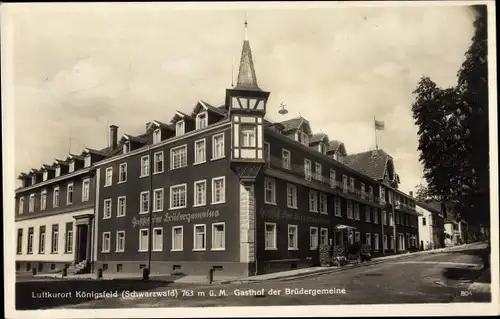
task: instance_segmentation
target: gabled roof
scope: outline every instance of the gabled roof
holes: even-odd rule
[[[428,200],[424,201],[416,201],[416,205],[421,207],[429,211],[436,213],[442,213],[442,203],[438,201],[434,200]]]
[[[171,122],[173,123],[176,122],[181,119],[192,119],[190,120],[194,119],[189,115],[179,111],[176,111],[174,116],[173,117]]]
[[[55,170],[55,169],[52,165],[44,164],[43,164],[41,169],[46,170]]]
[[[386,153],[386,152],[380,149],[381,150],[373,150],[355,154],[349,155],[344,158],[344,163],[354,169],[376,180],[380,180],[384,179],[385,172],[388,160],[392,158]]]
[[[156,120],[151,123],[152,124],[162,129],[174,130],[176,129],[172,126],[174,125],[164,123]]]
[[[124,134],[121,139],[121,141],[126,140],[128,140],[135,143],[145,144],[147,141],[144,137],[143,139],[143,135],[139,136],[134,136],[126,134]]]
[[[284,132],[288,132],[294,130],[296,130],[302,127],[302,125],[306,125],[307,131],[306,129],[306,133],[310,133],[311,131],[310,125],[308,121],[302,117],[300,115],[299,117],[293,118],[292,119],[280,122],[280,123],[284,128]]]
[[[102,150],[97,150],[86,147],[85,146],[84,152],[83,150],[82,154],[88,154],[86,153],[94,154],[102,156],[106,156],[107,154],[107,153],[100,151]]]
[[[69,161],[65,160],[55,159],[55,163],[56,167],[58,165],[64,165],[68,166],[69,165]]]
[[[192,113],[192,115],[193,117],[201,111],[201,109],[214,113],[221,116],[225,116],[225,112],[222,110],[218,108],[213,106],[206,102],[202,100],[199,100],[196,105]]]
[[[30,174],[40,174],[41,172],[37,169],[32,168],[30,171]]]
[[[28,179],[29,177],[29,175],[25,173],[21,173],[18,175],[18,179]]]
[[[317,133],[319,134],[315,134],[310,137],[309,140],[310,143],[317,143],[323,141],[324,143],[326,138],[326,142],[328,142],[328,138],[327,134],[323,133]]]
[[[84,161],[84,157],[79,155],[71,154],[70,152],[69,157],[70,158],[74,160],[77,160]]]

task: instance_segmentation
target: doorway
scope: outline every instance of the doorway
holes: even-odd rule
[[[75,226],[77,227],[77,233],[76,254],[76,263],[78,263],[87,259],[87,250],[88,232],[88,228],[89,226],[85,224]]]

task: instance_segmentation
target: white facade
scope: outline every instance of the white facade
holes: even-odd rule
[[[419,238],[422,243],[423,241],[423,247],[425,250],[429,249],[433,249],[433,240],[432,219],[432,212],[422,207],[421,208],[417,203],[416,210],[419,215],[418,218],[418,222]],[[419,244],[420,247],[420,243]]]
[[[21,254],[16,254],[16,261],[39,262],[65,262],[70,263],[74,260],[76,245],[76,225],[74,216],[86,214],[93,214],[94,210],[91,208],[67,213],[18,221],[15,224],[16,244],[17,242],[17,233],[19,229],[23,229],[22,236]],[[66,229],[66,223],[73,222],[72,237],[72,249],[71,253],[65,253]],[[51,253],[52,241],[52,225],[58,224],[58,248],[56,253]],[[40,226],[45,226],[45,237],[44,254],[39,254]],[[30,227],[34,228],[32,248],[32,254],[27,254],[29,236],[27,231]]]

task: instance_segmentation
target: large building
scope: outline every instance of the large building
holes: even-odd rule
[[[417,212],[419,213],[418,222],[419,236],[420,242],[419,244],[421,249],[425,250],[445,247],[445,225],[444,221],[446,214],[444,203],[433,200],[427,201],[417,201],[416,206]]]
[[[310,266],[316,262],[319,244],[340,245],[347,242],[369,243],[374,255],[404,252],[418,245],[417,215],[414,200],[397,189],[399,181],[392,158],[381,149],[348,156],[344,143],[330,139],[326,134],[314,134],[309,122],[301,116],[275,124],[265,118],[269,94],[258,86],[249,40],[244,39],[236,86],[226,90],[224,104],[214,106],[200,100],[189,110],[177,111],[167,123],[153,120],[147,124],[145,132],[137,137],[123,133],[119,139],[117,126],[111,126],[111,147],[98,153],[105,157],[91,163],[91,171],[95,173],[95,207],[89,208],[94,218],[89,227],[92,238],[91,256],[86,255],[87,263],[108,272],[138,272],[148,267],[152,273],[168,273],[205,274],[213,267],[229,275],[247,275]],[[27,193],[24,187],[18,193]]]

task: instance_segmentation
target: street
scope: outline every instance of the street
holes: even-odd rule
[[[60,307],[64,308],[120,308],[143,307],[198,307],[243,306],[298,305],[380,304],[395,303],[438,303],[461,302],[490,302],[490,294],[476,294],[467,290],[468,286],[481,274],[481,259],[479,255],[481,246],[459,251],[428,254],[361,267],[340,271],[301,278],[276,280],[258,283],[194,286],[187,286],[172,284],[141,291],[128,288],[119,290],[118,297],[87,301]],[[125,289],[131,293],[122,294]]]

